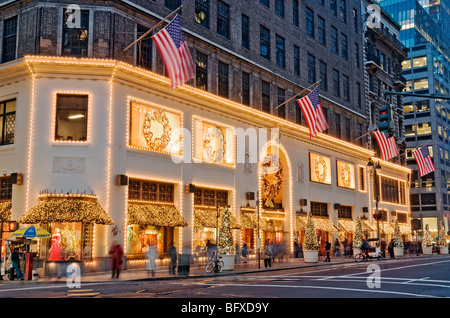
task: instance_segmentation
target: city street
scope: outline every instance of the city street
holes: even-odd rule
[[[164,280],[151,280],[88,282],[81,282],[81,288],[69,289],[65,283],[10,282],[0,285],[0,298],[72,298],[76,297],[91,298],[176,298],[179,305],[188,304],[189,299],[232,299],[253,299],[294,298],[445,298],[450,296],[450,255],[427,258],[413,258],[340,264],[281,270],[277,270],[275,265],[273,270],[243,274],[197,278],[183,278]]]

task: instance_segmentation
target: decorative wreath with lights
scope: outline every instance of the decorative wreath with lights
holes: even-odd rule
[[[262,184],[261,188],[262,194],[261,192],[263,198],[272,199],[281,191],[282,181],[282,176],[283,168],[278,156],[275,154],[270,154],[265,157],[262,162],[262,171],[264,172],[262,175]],[[268,182],[267,178],[269,174],[273,174],[274,178],[272,182]]]
[[[349,165],[348,164],[344,164],[342,169],[341,172],[341,181],[344,187],[345,187],[349,188],[351,184],[352,178],[352,173]]]
[[[314,169],[317,180],[322,183],[325,183],[327,178],[328,172],[328,170],[326,162],[324,158],[318,157],[320,158],[316,158],[315,161]]]
[[[161,151],[165,149],[170,142],[170,138],[172,131],[169,121],[164,111],[160,110],[154,110],[147,113],[144,122],[143,126],[143,130],[144,136],[149,147],[154,151]],[[163,131],[160,137],[155,137],[152,127],[155,123],[159,123],[162,127]]]
[[[215,163],[223,161],[223,155],[225,152],[225,144],[223,134],[220,128],[209,127],[206,131],[204,141],[204,150],[208,159]]]

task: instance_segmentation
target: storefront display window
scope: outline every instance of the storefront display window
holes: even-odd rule
[[[164,227],[159,227],[148,225],[139,225],[136,224],[127,226],[127,237],[126,252],[127,256],[137,256],[142,257],[149,245],[155,246],[161,258],[164,254],[164,247],[165,239],[164,241],[165,234]]]
[[[44,247],[47,253],[47,261],[73,261],[90,260],[92,256],[93,228],[93,224],[86,224],[79,222],[53,222],[42,226],[47,229],[52,236],[48,239],[42,241]]]

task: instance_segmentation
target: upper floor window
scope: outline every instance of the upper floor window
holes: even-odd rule
[[[56,103],[55,140],[64,141],[87,141],[88,108],[89,95],[57,94]]]
[[[270,8],[270,0],[260,0],[260,3],[269,8]]]
[[[285,11],[284,4],[284,0],[275,0],[275,13],[281,17],[284,17],[284,9]]]
[[[342,22],[346,23],[347,21],[346,4],[346,0],[340,0],[339,9],[339,17]]]
[[[260,26],[260,55],[265,58],[269,60],[270,60],[270,30],[262,26]]]
[[[196,0],[195,3],[195,22],[200,25],[204,27],[209,29],[209,0]]]
[[[181,0],[165,0],[164,3],[165,8],[169,9],[170,10],[176,10],[181,4]],[[181,12],[181,11],[182,10],[178,11]]]
[[[89,10],[81,10],[79,17],[77,16],[74,17],[69,10],[65,9],[64,11],[63,24],[62,47],[62,55],[80,57],[84,57],[88,56],[88,41],[89,19]],[[80,22],[75,20],[79,18]]]
[[[152,42],[151,38],[146,38],[148,39],[143,39],[137,47],[137,59],[136,63],[137,65],[147,69],[151,70],[152,66]],[[144,33],[145,34],[148,30],[149,29],[141,25],[137,25],[137,38],[141,37]]]
[[[208,88],[208,56],[198,51],[196,53],[196,87],[203,90],[207,90]]]
[[[293,22],[294,26],[300,27],[299,26],[299,1],[297,0],[293,0],[293,8],[292,6],[293,12]]]
[[[241,20],[242,25],[241,25],[242,47],[246,49],[250,49],[250,28],[249,17],[245,15],[242,15]]]
[[[314,13],[311,9],[307,8],[306,9],[306,31],[309,36],[313,37],[315,36],[314,27]]]
[[[17,31],[17,23],[18,21],[17,16],[4,20],[3,27],[3,47],[2,62],[4,63],[16,59],[16,53]]]
[[[3,177],[0,177],[0,202],[3,201],[8,201],[12,200],[12,183],[11,176],[7,176]]]
[[[217,4],[217,34],[218,34],[226,38],[226,39],[230,39],[230,6],[222,1],[218,1]]]
[[[16,100],[9,100],[11,101],[0,102],[0,134],[1,132],[0,141],[0,145],[14,144],[15,130],[16,104]]]
[[[276,64],[281,67],[284,68],[285,68],[285,39],[282,37],[278,35],[276,35]]]
[[[229,96],[229,68],[228,64],[219,61],[218,64],[218,95],[224,97],[228,98]]]

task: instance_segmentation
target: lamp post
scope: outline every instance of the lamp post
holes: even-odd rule
[[[216,263],[214,270],[217,274],[219,271],[217,264],[219,259],[218,256],[218,246],[219,244],[218,239],[219,229],[219,225],[220,209],[218,203],[216,206],[216,244],[215,254],[215,258],[214,262]]]
[[[377,237],[378,241],[378,245],[380,241],[380,233],[379,220],[381,216],[379,213],[379,206],[378,208],[380,198],[379,191],[379,183],[377,174],[377,170],[381,170],[381,166],[379,162],[376,163],[376,166],[372,159],[370,158],[368,163],[367,166],[372,169],[373,174],[375,183],[375,204],[376,202],[375,211],[375,215],[374,215],[377,222]]]
[[[258,265],[258,269],[260,269],[260,250],[261,246],[260,233],[260,224],[259,205],[259,191],[257,191],[256,204],[257,222],[257,239],[256,243],[257,251]]]

